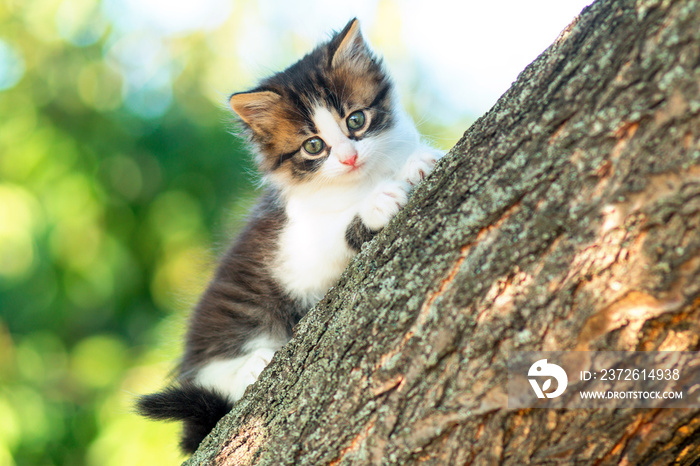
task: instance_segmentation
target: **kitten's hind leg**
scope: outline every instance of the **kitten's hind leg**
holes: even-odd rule
[[[227,396],[230,401],[235,402],[243,396],[247,387],[256,381],[260,374],[272,359],[273,355],[284,343],[265,334],[250,341],[243,348],[244,352],[240,356],[224,359],[216,359],[203,366],[197,373],[194,380],[197,384],[214,390]]]
[[[193,381],[182,379],[161,392],[140,397],[137,403],[137,410],[141,415],[158,420],[174,420],[183,421],[183,431],[180,446],[186,453],[193,453],[201,442],[215,426],[220,419],[230,411],[236,401],[242,397],[247,387],[256,381],[259,375],[271,360],[276,350],[283,346],[284,342],[265,335],[251,340],[243,347],[244,353],[236,357],[211,361],[198,371]]]

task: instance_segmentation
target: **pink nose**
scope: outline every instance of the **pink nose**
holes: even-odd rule
[[[341,163],[347,165],[355,167],[357,159],[357,153],[355,152],[340,160]]]

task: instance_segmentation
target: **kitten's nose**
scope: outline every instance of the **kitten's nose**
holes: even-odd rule
[[[342,164],[348,165],[353,167],[356,165],[357,157],[357,153],[358,152],[354,151],[353,152],[339,159]]]

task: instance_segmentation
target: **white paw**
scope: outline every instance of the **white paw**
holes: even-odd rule
[[[378,230],[384,227],[398,212],[406,203],[408,199],[409,186],[405,183],[401,181],[390,180],[380,183],[365,201],[359,214],[364,224],[372,230]]]
[[[419,183],[432,171],[437,160],[443,156],[443,153],[435,149],[426,146],[419,149],[411,155],[399,173],[399,179],[405,180],[410,186],[415,186]]]
[[[241,379],[249,376],[251,380],[247,385],[251,384],[257,380],[260,374],[271,361],[275,351],[267,348],[262,348],[255,351],[247,357],[247,359],[243,364],[240,370]]]
[[[259,348],[251,352],[238,357],[225,360],[218,360],[210,362],[200,370],[195,380],[201,386],[214,389],[223,394],[227,395],[230,400],[234,402],[241,398],[248,386],[256,381],[261,373],[271,360],[275,352],[273,348]]]

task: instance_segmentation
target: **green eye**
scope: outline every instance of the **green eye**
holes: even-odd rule
[[[323,140],[317,137],[313,137],[303,142],[303,149],[311,155],[317,155],[325,148],[325,144]]]
[[[363,127],[365,124],[366,119],[363,111],[356,111],[348,116],[347,121],[347,125],[350,130],[357,130]]]

